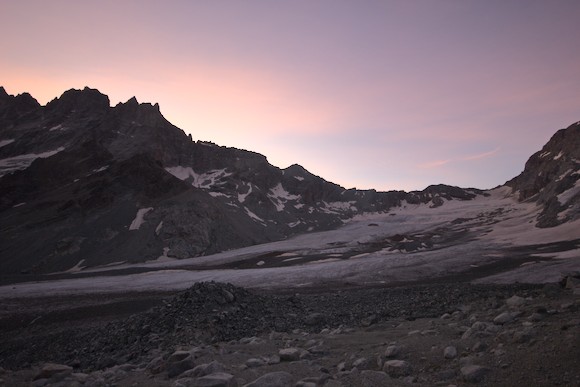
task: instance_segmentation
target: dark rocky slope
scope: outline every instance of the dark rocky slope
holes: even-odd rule
[[[551,227],[580,217],[580,187],[578,183],[580,175],[580,121],[564,129],[557,131],[541,150],[532,155],[526,163],[524,171],[519,175],[506,183],[517,194],[520,201],[534,201],[543,206],[543,210],[538,219],[538,227]]]
[[[286,238],[299,233],[336,228],[355,215],[365,212],[384,212],[403,203],[424,203],[433,207],[442,205],[445,200],[468,200],[484,193],[478,190],[438,185],[417,192],[361,190],[343,188],[312,174],[297,164],[283,169],[270,165],[263,155],[239,149],[222,147],[209,142],[195,141],[164,118],[157,104],[140,104],[133,98],[112,108],[107,96],[94,89],[69,90],[43,107],[28,94],[10,96],[0,87],[0,272],[4,275],[46,273],[125,262],[140,262],[157,259],[193,257]],[[564,155],[556,160],[575,163],[578,146],[574,149],[567,140],[556,143],[550,151],[555,152],[560,144],[565,144]],[[573,168],[550,193],[557,194],[575,182],[578,176]],[[530,198],[528,177],[519,177],[510,182],[516,191],[527,192],[522,199]],[[564,219],[560,205],[556,216],[557,222],[564,221],[575,214],[569,211]],[[546,208],[557,206],[544,188]],[[578,163],[556,168],[550,174],[551,179],[559,173],[564,174],[559,168],[571,168]],[[556,222],[542,219],[541,225],[550,225]],[[547,212],[546,219],[554,219],[553,212]]]

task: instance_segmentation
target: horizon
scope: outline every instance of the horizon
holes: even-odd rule
[[[275,5],[258,1],[211,3],[172,2],[170,6],[158,1],[90,4],[62,0],[49,3],[29,0],[1,5],[0,30],[7,38],[0,42],[3,55],[0,65],[3,86],[9,95],[28,92],[43,105],[70,89],[94,88],[109,96],[111,107],[135,96],[140,103],[158,103],[165,118],[194,139],[264,154],[272,165],[282,168],[298,163],[312,173],[347,188],[414,191],[436,184],[485,189],[499,186],[521,173],[528,158],[545,144],[556,131],[580,120],[580,54],[575,41],[580,34],[580,3],[564,0],[547,3],[539,1],[446,2],[297,2]]]

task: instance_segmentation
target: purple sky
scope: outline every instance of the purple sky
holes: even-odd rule
[[[71,88],[93,87],[110,96],[112,105],[135,96],[141,102],[159,103],[166,118],[197,139],[259,152],[281,169],[298,162],[312,172],[345,187],[416,190],[438,183],[491,189],[520,173],[527,158],[544,144],[556,130],[580,120],[580,0],[395,1],[311,1],[0,1],[0,84],[11,94],[29,92],[43,104]]]

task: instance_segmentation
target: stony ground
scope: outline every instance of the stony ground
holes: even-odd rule
[[[386,289],[356,289],[328,292],[312,290],[308,293],[256,294],[227,284],[200,283],[174,296],[163,294],[121,295],[79,300],[6,300],[0,315],[0,385],[121,386],[393,386],[471,385],[490,386],[580,386],[580,296],[558,285],[498,285],[437,284]],[[50,304],[56,312],[39,315],[38,311]],[[127,311],[137,312],[151,306],[147,311],[126,316]],[[62,307],[71,302],[75,307]]]

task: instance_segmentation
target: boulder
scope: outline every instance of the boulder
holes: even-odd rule
[[[483,380],[485,376],[490,372],[489,368],[477,365],[467,365],[462,367],[460,371],[465,381],[472,383],[477,383]]]
[[[387,373],[389,376],[394,377],[408,376],[411,372],[411,368],[410,364],[406,361],[402,360],[389,360],[384,363],[383,367],[383,371]]]

